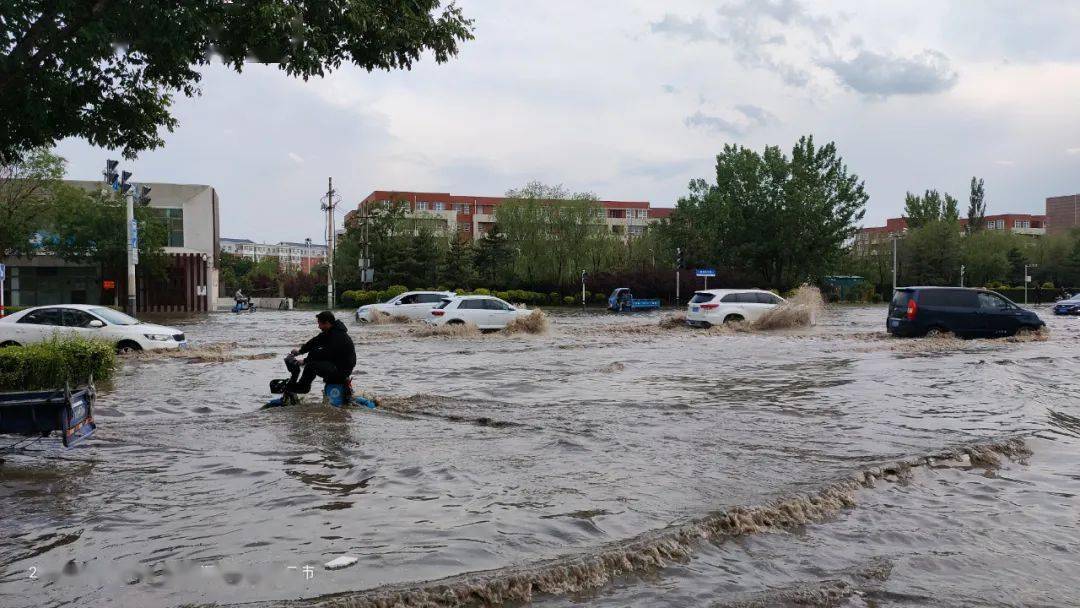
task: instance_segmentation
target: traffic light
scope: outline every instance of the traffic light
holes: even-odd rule
[[[118,180],[119,176],[116,172],[119,162],[118,160],[107,160],[106,169],[103,173],[105,179],[105,183],[115,188]]]
[[[151,199],[150,195],[151,187],[141,184],[136,187],[135,199],[134,202],[139,205],[144,206],[149,205]]]
[[[128,171],[123,171],[121,174],[120,183],[118,188],[121,194],[127,194],[133,185],[127,182],[133,174]]]

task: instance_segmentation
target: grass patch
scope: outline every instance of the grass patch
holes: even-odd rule
[[[48,341],[22,346],[0,348],[0,391],[44,390],[62,388],[69,382],[72,387],[88,382],[91,378],[96,381],[106,380],[112,377],[116,363],[115,345],[104,341],[76,338],[54,339]]]

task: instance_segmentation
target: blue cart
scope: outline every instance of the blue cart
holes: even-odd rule
[[[92,435],[96,427],[93,417],[93,408],[96,396],[95,387],[91,384],[74,390],[69,388],[39,391],[0,392],[0,433],[34,437],[45,437],[59,431],[64,447],[70,447]]]
[[[620,312],[651,310],[659,309],[661,304],[659,299],[635,299],[629,288],[616,288],[608,298],[608,308],[613,311]]]

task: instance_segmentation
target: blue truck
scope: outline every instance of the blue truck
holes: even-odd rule
[[[608,298],[608,308],[613,311],[620,312],[651,310],[659,309],[661,304],[660,299],[636,299],[629,288],[616,288]]]

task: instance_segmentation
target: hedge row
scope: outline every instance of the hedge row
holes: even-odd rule
[[[62,388],[67,384],[74,386],[88,382],[92,378],[95,382],[112,378],[116,362],[115,345],[104,341],[79,338],[58,339],[22,346],[0,348],[0,391],[42,390]]]
[[[512,303],[521,303],[529,305],[580,305],[582,294],[564,295],[558,292],[544,293],[518,289],[502,291],[479,288],[474,290],[437,288],[438,291],[453,291],[459,295],[491,295]],[[411,290],[404,286],[395,285],[383,290],[352,290],[343,292],[340,297],[340,305],[347,307],[352,307],[383,302]],[[603,293],[593,293],[586,290],[585,295],[586,301],[601,303],[607,302],[607,295]]]

